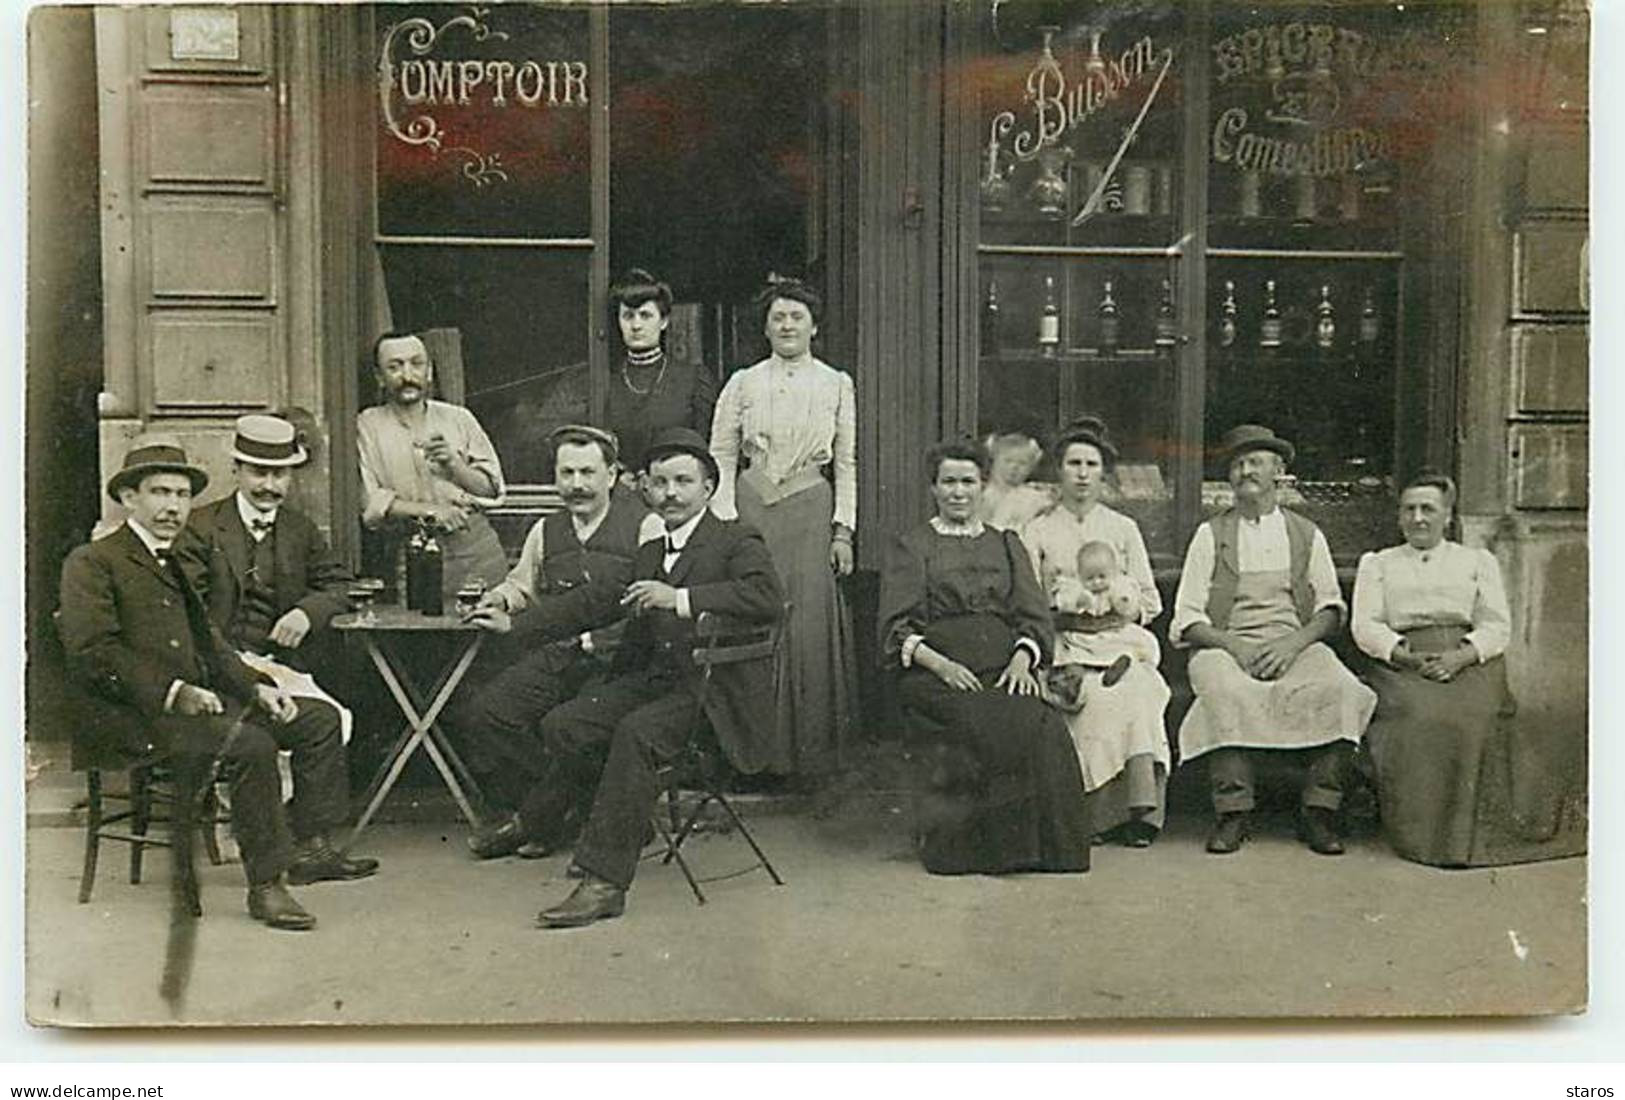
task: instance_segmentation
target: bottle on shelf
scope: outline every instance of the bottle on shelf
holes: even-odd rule
[[[1117,306],[1113,297],[1113,280],[1105,279],[1103,285],[1103,293],[1098,309],[1100,350],[1109,355],[1117,348],[1119,333],[1119,322]]]
[[[1361,343],[1368,346],[1376,343],[1380,333],[1380,321],[1375,303],[1374,288],[1368,287],[1365,292],[1364,300],[1359,325],[1359,338]]]
[[[1322,350],[1332,350],[1336,341],[1336,324],[1334,316],[1334,308],[1329,297],[1329,285],[1323,284],[1320,290],[1320,300],[1316,308],[1315,343]]]
[[[1163,278],[1162,283],[1162,294],[1155,323],[1154,338],[1155,345],[1161,348],[1172,348],[1178,343],[1178,325],[1174,300],[1173,286],[1171,279]]]
[[[1260,325],[1260,334],[1259,345],[1263,348],[1279,348],[1282,343],[1282,318],[1276,303],[1276,285],[1274,279],[1265,281],[1265,303]]]
[[[1234,345],[1237,335],[1237,304],[1235,298],[1235,283],[1231,280],[1226,280],[1224,285],[1225,295],[1222,305],[1218,333],[1219,347],[1228,348]]]
[[[1262,216],[1262,174],[1255,170],[1245,170],[1240,175],[1238,189],[1238,214],[1244,218],[1256,218]]]
[[[1054,357],[1057,353],[1060,341],[1060,316],[1056,296],[1053,276],[1045,275],[1045,295],[1039,323],[1038,341],[1041,352],[1045,357]]]
[[[996,355],[1000,349],[1000,333],[1001,313],[996,278],[989,277],[987,291],[981,317],[980,336],[980,349],[982,355]]]
[[[1295,177],[1294,193],[1295,199],[1295,220],[1299,222],[1314,222],[1318,216],[1317,190],[1317,178],[1309,174],[1301,174]]]

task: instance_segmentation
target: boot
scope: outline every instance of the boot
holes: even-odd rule
[[[369,858],[350,858],[332,846],[324,834],[316,834],[300,843],[287,873],[287,880],[291,885],[300,886],[322,881],[346,881],[368,877],[378,871],[379,861]]]
[[[1206,851],[1213,854],[1230,854],[1239,850],[1248,835],[1248,814],[1244,812],[1220,813],[1206,843]]]
[[[276,929],[302,931],[313,929],[317,923],[315,917],[301,907],[286,888],[285,875],[279,875],[267,882],[251,885],[247,897],[247,909],[253,918]]]

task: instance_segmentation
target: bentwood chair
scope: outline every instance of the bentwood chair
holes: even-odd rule
[[[715,669],[754,660],[778,660],[792,607],[786,602],[778,622],[757,625],[702,612],[696,621],[692,659],[701,673],[700,717],[683,751],[656,769],[666,793],[664,815],[657,810],[653,825],[663,844],[662,863],[676,862],[700,905],[707,902],[700,884],[743,876],[761,867],[777,886],[785,883],[724,791],[731,773],[703,711]],[[683,844],[698,830],[707,809],[714,805],[721,811],[728,831],[737,832],[754,854],[754,861],[745,867],[701,878],[696,876],[683,852]],[[701,796],[685,807],[681,793],[686,784]]]

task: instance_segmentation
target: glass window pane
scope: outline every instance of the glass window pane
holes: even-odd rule
[[[381,251],[390,304],[397,327],[414,330],[451,326],[460,330],[467,403],[494,442],[509,484],[551,482],[553,464],[545,446],[546,434],[558,424],[583,421],[588,414],[587,331],[583,321],[588,309],[589,252],[521,248],[386,246]],[[371,378],[362,393],[370,393]]]
[[[378,228],[384,234],[578,237],[591,235],[591,157],[588,12],[525,4],[467,5],[380,5],[377,10],[378,97],[376,143]]]

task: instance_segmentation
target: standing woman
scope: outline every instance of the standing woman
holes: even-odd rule
[[[1405,859],[1445,867],[1487,866],[1580,854],[1586,849],[1584,816],[1565,811],[1565,803],[1580,803],[1585,772],[1583,724],[1566,740],[1561,730],[1515,720],[1515,705],[1507,685],[1503,656],[1511,635],[1509,612],[1498,563],[1488,550],[1466,547],[1444,538],[1456,501],[1455,483],[1444,475],[1423,473],[1401,492],[1398,519],[1405,543],[1361,557],[1354,591],[1352,631],[1356,644],[1373,661],[1365,676],[1379,698],[1365,741],[1376,769],[1383,826],[1395,851]]]
[[[624,347],[623,357],[611,371],[605,426],[618,437],[620,455],[640,457],[656,434],[674,427],[692,428],[703,436],[710,430],[717,395],[714,377],[703,363],[672,356],[666,346],[673,299],[671,288],[644,269],[633,269],[609,290],[610,308],[614,311]]]
[[[1161,829],[1170,753],[1164,718],[1171,691],[1155,667],[1136,660],[1119,676],[1106,674],[1114,655],[1090,653],[1091,635],[1067,628],[1065,613],[1057,614],[1056,663],[1082,666],[1082,709],[1068,715],[1068,727],[1079,756],[1093,832],[1110,835],[1131,847],[1147,847]],[[1105,542],[1139,593],[1138,624],[1147,625],[1163,611],[1143,539],[1136,522],[1101,502],[1109,479],[1114,473],[1118,454],[1101,420],[1084,416],[1065,428],[1053,446],[1061,496],[1058,505],[1027,523],[1021,537],[1031,555],[1035,573],[1053,608],[1060,581],[1078,582],[1078,552],[1086,542]]]
[[[771,283],[760,298],[766,303],[765,331],[773,351],[768,359],[735,373],[724,385],[715,412],[710,447],[720,469],[720,485],[711,505],[719,518],[741,518],[762,532],[792,607],[785,638],[778,697],[778,727],[769,770],[780,775],[822,773],[837,767],[849,730],[856,694],[850,619],[836,580],[852,573],[856,514],[855,389],[850,376],[813,357],[810,347],[820,322],[821,300],[811,288],[796,280]],[[824,473],[833,467],[833,488]]]

